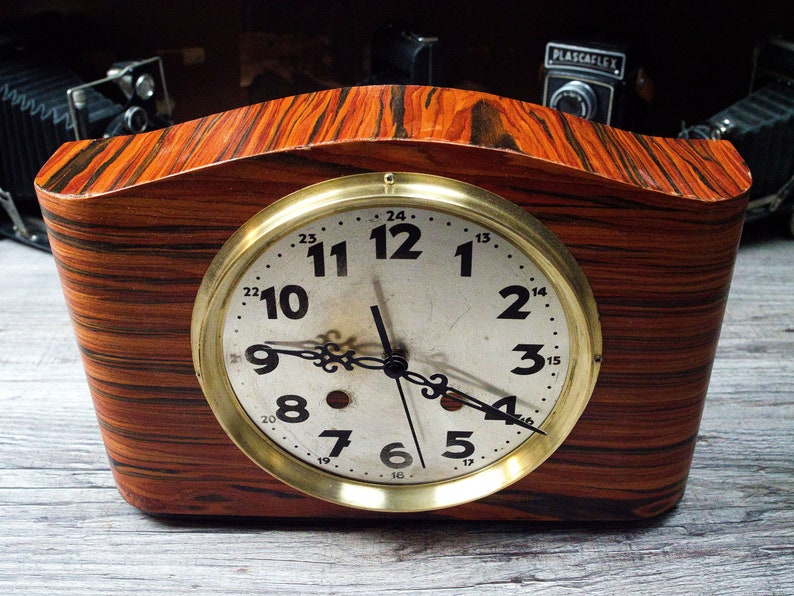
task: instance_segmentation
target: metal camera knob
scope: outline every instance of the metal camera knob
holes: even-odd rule
[[[552,108],[587,119],[591,119],[595,113],[597,102],[596,94],[589,85],[580,81],[570,81],[555,91],[551,97],[549,104]]]
[[[156,84],[153,77],[150,74],[146,73],[137,78],[135,85],[135,94],[141,99],[145,101],[150,99],[154,96],[156,88]]]

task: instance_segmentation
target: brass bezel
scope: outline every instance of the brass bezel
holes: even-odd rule
[[[586,277],[565,245],[546,227],[520,207],[484,189],[444,177],[413,173],[371,173],[333,179],[300,189],[259,212],[237,230],[222,247],[207,270],[195,300],[191,330],[191,346],[196,373],[207,400],[223,429],[244,453],[267,472],[294,488],[323,500],[359,509],[403,512],[433,510],[472,501],[502,489],[534,470],[562,444],[584,411],[597,380],[601,359],[601,332],[595,299]],[[481,470],[447,481],[401,485],[359,482],[335,475],[301,461],[281,449],[262,432],[243,410],[229,382],[223,357],[222,330],[231,292],[250,265],[272,242],[318,218],[348,210],[378,206],[420,207],[466,218],[503,236],[536,263],[556,290],[567,318],[570,337],[571,363],[559,399],[543,425],[546,436],[534,434],[512,452]]]

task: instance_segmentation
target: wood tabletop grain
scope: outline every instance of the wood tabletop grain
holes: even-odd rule
[[[794,590],[794,242],[769,230],[749,231],[742,243],[685,497],[671,513],[642,523],[555,524],[445,522],[267,523],[262,521],[182,520],[149,517],[124,502],[114,486],[52,256],[5,240],[0,242],[0,412],[0,593],[7,594],[450,594],[741,594],[793,594]]]

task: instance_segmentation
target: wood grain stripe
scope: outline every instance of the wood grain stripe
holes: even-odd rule
[[[65,172],[58,165],[71,160],[78,145],[67,145],[57,152],[42,170],[35,183],[56,193],[79,194],[107,192],[227,161],[304,147],[350,140],[388,140],[443,141],[490,147],[525,154],[613,180],[660,192],[705,200],[724,198],[747,190],[749,179],[746,167],[727,143],[647,138],[584,121],[538,106],[474,92],[449,89],[410,87],[362,87],[317,93],[246,107],[131,138],[121,136],[91,145],[91,152],[80,159],[81,170],[92,172],[88,177],[76,175],[73,162]],[[661,160],[700,174],[698,182],[681,184],[682,178],[666,175],[670,168],[660,164]],[[498,137],[484,140],[482,134],[494,135],[498,125]],[[123,154],[124,165],[117,163]],[[134,153],[128,143],[135,143]]]

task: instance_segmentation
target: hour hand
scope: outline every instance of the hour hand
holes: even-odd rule
[[[407,359],[399,352],[395,352],[392,348],[379,307],[373,304],[370,308],[379,336],[384,351],[385,357],[383,368],[385,374],[391,378],[396,379],[403,377],[408,370],[408,366]]]

